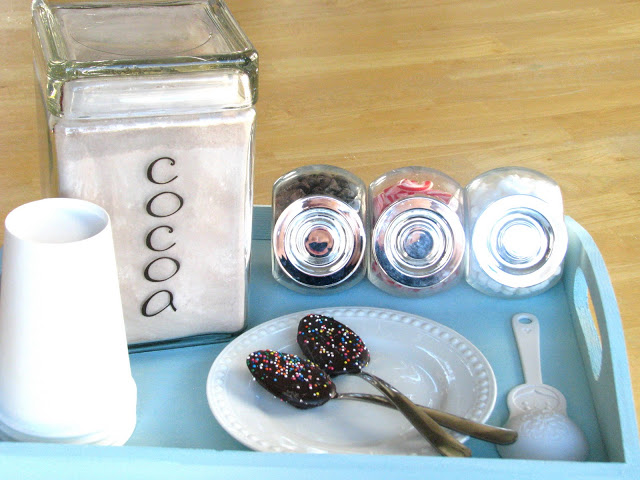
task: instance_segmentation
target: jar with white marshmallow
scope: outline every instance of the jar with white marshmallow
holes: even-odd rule
[[[471,286],[486,294],[499,297],[526,297],[541,293],[554,286],[561,277],[568,244],[568,236],[563,214],[563,204],[561,190],[555,181],[541,173],[530,169],[517,167],[504,167],[485,172],[470,182],[466,187],[467,199],[467,219],[468,259],[466,279]]]

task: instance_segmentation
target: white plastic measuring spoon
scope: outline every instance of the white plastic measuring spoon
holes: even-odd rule
[[[525,383],[514,388],[509,392],[507,400],[510,416],[505,426],[518,431],[518,440],[510,445],[501,445],[497,447],[500,455],[505,458],[584,461],[588,455],[588,443],[582,431],[566,414],[566,400],[562,393],[553,387],[543,384],[541,370],[539,339],[539,323],[536,316],[526,313],[518,313],[512,317],[512,323],[524,375]]]

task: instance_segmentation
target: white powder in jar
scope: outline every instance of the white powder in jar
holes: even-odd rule
[[[54,126],[54,139],[57,152],[60,196],[86,199],[102,206],[111,215],[128,342],[134,344],[174,339],[208,333],[229,333],[239,331],[245,325],[247,278],[250,247],[252,202],[252,154],[255,111],[252,108],[204,115],[98,120],[62,120]]]

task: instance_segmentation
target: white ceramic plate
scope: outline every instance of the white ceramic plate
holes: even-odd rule
[[[322,406],[307,410],[299,410],[274,397],[255,382],[246,365],[246,357],[255,350],[270,349],[301,355],[296,339],[297,327],[301,318],[308,313],[321,313],[332,317],[350,327],[363,339],[371,354],[371,361],[365,370],[388,381],[415,402],[482,422],[486,421],[492,412],[496,398],[496,380],[490,365],[480,351],[466,339],[453,330],[428,319],[397,311],[364,307],[336,307],[293,313],[264,323],[244,333],[230,343],[215,360],[208,375],[206,390],[210,408],[220,425],[241,443],[255,450],[277,452],[387,454],[409,454],[432,455],[436,452],[415,430],[401,414],[390,409],[361,402],[335,399]],[[345,375],[334,378],[339,393],[354,392],[377,393],[375,389],[358,377]],[[468,437],[456,435],[462,442]]]

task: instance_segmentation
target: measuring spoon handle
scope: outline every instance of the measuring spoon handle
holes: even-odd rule
[[[535,315],[528,313],[517,313],[512,318],[512,325],[520,357],[524,378],[526,384],[542,384],[541,362],[540,355],[540,334],[539,321]]]

